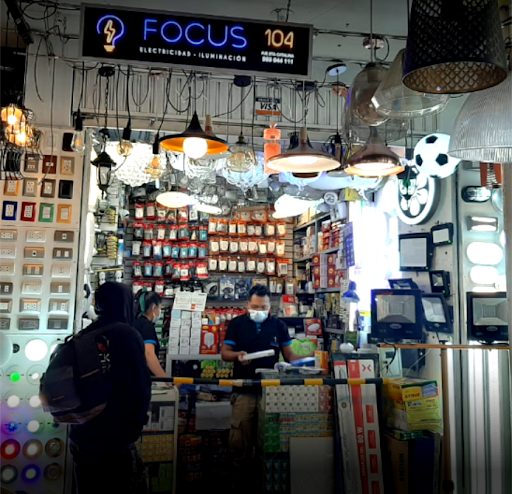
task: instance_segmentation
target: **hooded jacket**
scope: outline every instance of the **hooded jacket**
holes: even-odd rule
[[[82,331],[87,332],[105,327],[107,331],[101,336],[106,339],[105,344],[108,348],[107,356],[105,360],[108,371],[108,378],[114,381],[114,388],[104,411],[95,418],[84,424],[71,426],[70,439],[96,445],[122,446],[135,442],[140,435],[143,427],[146,423],[151,395],[151,380],[146,361],[143,341],[139,332],[132,327],[133,321],[133,297],[129,287],[121,283],[107,282],[95,292],[95,304],[99,319]]]

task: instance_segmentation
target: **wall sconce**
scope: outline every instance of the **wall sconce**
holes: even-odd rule
[[[467,227],[469,231],[482,232],[494,232],[498,231],[498,219],[495,217],[469,216],[466,219],[467,223]]]

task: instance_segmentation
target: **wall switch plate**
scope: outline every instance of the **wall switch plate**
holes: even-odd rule
[[[42,283],[38,281],[27,281],[22,283],[22,293],[25,294],[33,294],[38,295],[42,293]]]
[[[20,312],[40,312],[41,304],[41,300],[39,299],[21,299],[20,304]]]
[[[26,276],[35,276],[39,277],[43,275],[44,270],[44,266],[39,264],[25,264],[23,267],[23,275]]]
[[[52,204],[46,203],[42,203],[40,204],[39,215],[39,221],[42,222],[49,223],[53,222],[54,210],[54,205]]]
[[[18,204],[17,202],[7,201],[3,201],[2,210],[2,219],[6,221],[15,221],[17,216],[17,210]]]
[[[68,328],[68,319],[58,318],[49,318],[48,320],[47,329],[50,330],[67,330]]]
[[[19,180],[6,180],[4,183],[4,195],[7,196],[16,196],[19,194],[20,182]]]
[[[61,157],[60,168],[60,174],[63,175],[74,175],[75,169],[75,161],[74,157],[63,156]]]
[[[60,180],[59,182],[59,186],[58,197],[64,199],[72,199],[73,197],[73,181],[69,180]]]
[[[43,158],[42,174],[48,174],[55,175],[57,171],[57,156],[46,155]]]
[[[10,328],[10,319],[8,318],[0,318],[0,330],[9,330]]]
[[[71,223],[72,217],[72,206],[70,205],[64,205],[60,204],[58,205],[57,216],[57,222],[62,223]]]
[[[75,232],[71,231],[60,230],[56,230],[54,236],[54,241],[57,242],[70,243],[74,242],[74,236]]]
[[[51,294],[69,294],[71,290],[71,286],[70,283],[66,282],[52,282],[50,286],[50,290]]]
[[[37,207],[36,203],[32,202],[22,202],[21,213],[21,221],[31,221],[31,222],[35,221],[36,215],[36,211]]]
[[[39,328],[39,319],[31,318],[20,318],[18,322],[19,329],[22,330],[38,330]]]
[[[2,246],[4,245],[0,246],[0,258],[15,258],[16,254],[16,248],[13,246]]]
[[[46,232],[43,230],[31,230],[26,232],[26,241],[29,242],[45,242],[46,238]]]
[[[45,252],[43,247],[26,247],[24,250],[24,255],[26,259],[37,258],[44,258],[44,256]]]
[[[56,180],[52,179],[46,179],[42,181],[41,190],[41,197],[50,198],[56,197],[55,196]]]
[[[12,307],[12,299],[6,299],[2,298],[4,299],[0,299],[0,313],[11,313]]]
[[[51,273],[52,277],[70,278],[71,274],[71,266],[67,265],[61,265],[57,264],[52,266],[52,270]]]
[[[49,304],[49,311],[52,312],[63,312],[68,313],[69,311],[69,300],[65,299],[50,299]]]
[[[13,283],[9,282],[0,282],[0,295],[11,295],[13,292]]]
[[[37,195],[37,179],[29,178],[24,178],[23,185],[23,196],[28,197],[36,197]]]
[[[71,261],[73,256],[73,249],[71,248],[65,248],[57,247],[53,249],[53,259],[60,260],[67,260]]]
[[[17,230],[11,229],[0,229],[0,242],[14,242],[17,240],[18,234]]]
[[[24,171],[30,173],[38,173],[39,171],[39,155],[34,155],[26,154],[25,157],[24,167]]]
[[[15,268],[13,263],[0,263],[0,275],[13,275],[14,273]]]

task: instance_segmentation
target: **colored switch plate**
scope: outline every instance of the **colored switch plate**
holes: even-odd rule
[[[16,221],[18,203],[16,202],[9,201],[5,201],[3,202],[2,213],[2,219],[6,221]]]
[[[71,223],[72,213],[72,209],[71,205],[58,205],[57,222],[62,223]]]
[[[25,259],[39,259],[44,258],[45,251],[43,247],[26,247],[24,250],[24,255]]]
[[[56,180],[52,179],[46,179],[42,181],[41,192],[41,197],[49,198],[53,198],[55,195]]]
[[[25,158],[24,167],[24,171],[28,173],[38,173],[39,167],[39,155],[29,155],[27,154]]]
[[[57,242],[70,243],[74,242],[74,231],[56,230],[54,236],[54,241]]]
[[[55,175],[57,171],[57,157],[55,156],[45,155],[43,159],[43,163],[42,172],[44,174],[48,174]]]
[[[29,178],[24,178],[23,185],[23,196],[30,197],[36,197],[37,193],[37,179]]]
[[[59,184],[59,188],[58,197],[64,199],[72,199],[73,195],[73,181],[69,180],[60,180]]]
[[[35,221],[36,213],[36,203],[30,202],[22,202],[21,215],[21,221],[31,221],[31,222]]]
[[[6,180],[4,186],[4,195],[7,196],[16,196],[19,194],[20,182],[19,180]]]
[[[60,174],[63,175],[74,175],[75,169],[75,161],[74,157],[63,156],[62,158],[61,156],[60,169]]]
[[[53,259],[60,260],[72,260],[73,254],[73,250],[70,248],[65,248],[57,247],[53,249]]]
[[[39,221],[49,223],[53,222],[54,210],[54,204],[42,203],[40,204],[39,217]]]
[[[0,295],[11,295],[13,292],[13,283],[9,282],[0,282]]]
[[[17,230],[11,229],[0,229],[0,241],[3,242],[14,242],[17,240],[17,236],[18,236]]]

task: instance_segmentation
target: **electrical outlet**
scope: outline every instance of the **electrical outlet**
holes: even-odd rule
[[[20,304],[20,312],[39,312],[40,310],[41,300],[39,299],[21,299]]]
[[[13,292],[13,283],[7,282],[0,282],[0,295],[11,295]]]
[[[45,242],[46,238],[46,232],[41,230],[30,230],[32,231],[27,231],[26,236],[26,241],[29,242]]]
[[[64,282],[52,282],[50,288],[50,292],[53,294],[69,294],[70,292],[70,283]]]
[[[41,294],[42,292],[42,286],[41,282],[36,282],[33,281],[29,282],[24,282],[22,286],[22,293],[25,294]]]
[[[8,318],[0,318],[0,330],[9,330],[10,328],[10,319]]]
[[[13,275],[14,273],[14,264],[8,263],[0,263],[0,274],[3,275]]]
[[[0,299],[0,313],[10,313],[12,309],[12,300],[10,299]]]
[[[73,231],[69,231],[57,230],[56,232],[55,230],[54,241],[57,242],[70,243],[74,242],[74,233]]]
[[[1,248],[0,246],[0,258],[15,258],[16,254],[16,249],[14,246],[10,247],[6,246],[2,246]]]
[[[67,330],[68,328],[68,319],[54,318],[49,318],[48,321],[47,329],[50,330]]]
[[[69,300],[57,299],[50,299],[49,304],[49,311],[52,312],[63,312],[67,313],[69,310]]]
[[[69,278],[71,275],[71,266],[66,265],[62,265],[56,264],[57,265],[52,265],[52,272],[51,270],[52,277],[56,277]]]
[[[45,251],[43,247],[26,247],[24,251],[24,255],[26,259],[35,258],[44,258]]]
[[[34,319],[20,318],[18,322],[19,329],[22,330],[38,330],[39,328],[39,319]]]
[[[43,275],[44,269],[43,265],[35,264],[25,264],[23,267],[23,275],[26,276],[38,276],[38,277]]]
[[[15,242],[17,239],[17,234],[18,236],[17,230],[7,229],[0,229],[0,240],[3,241],[8,241]]]
[[[58,247],[53,249],[53,259],[64,260],[72,260],[73,254],[73,249],[71,248],[62,248]]]

